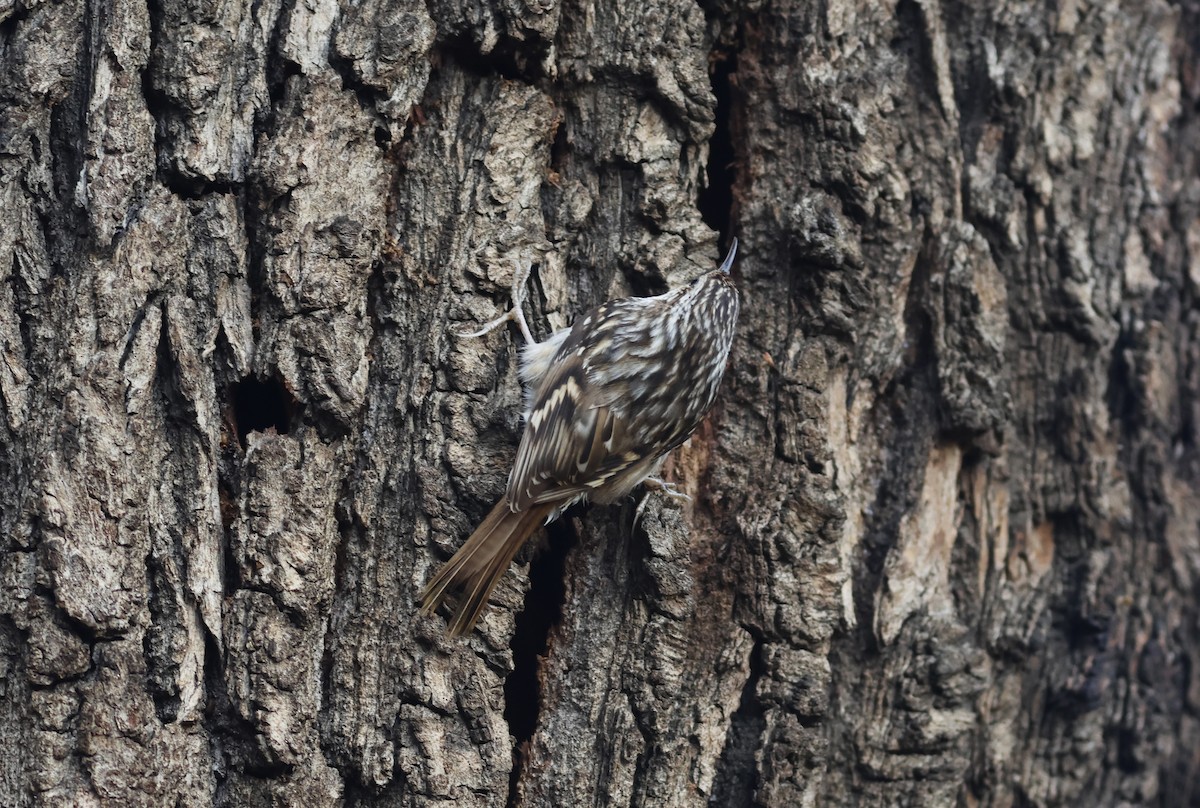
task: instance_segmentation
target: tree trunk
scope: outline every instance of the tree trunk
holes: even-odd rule
[[[0,805],[461,806],[1200,805],[1200,3],[1114,0],[687,3],[334,2],[167,2],[0,0],[0,691]],[[507,308],[512,272],[533,264],[527,313],[540,337],[608,298],[662,292],[710,268],[735,234],[743,312],[724,389],[712,416],[666,467],[693,502],[652,496],[635,528],[634,504],[574,509],[518,557],[475,633],[452,641],[441,617],[417,617],[415,593],[501,495],[521,428],[515,329],[458,337]]]

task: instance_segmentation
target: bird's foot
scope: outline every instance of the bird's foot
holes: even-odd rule
[[[691,502],[693,497],[681,491],[672,483],[666,481],[659,477],[648,477],[642,482],[647,489],[662,492],[673,500]],[[646,506],[650,500],[649,495],[642,497],[635,511],[631,531],[635,531]]]
[[[675,485],[659,477],[649,477],[644,480],[644,485],[651,490],[657,490],[678,501],[682,501],[691,502],[693,497],[679,490]]]
[[[527,345],[536,343],[529,328],[522,309],[526,294],[526,285],[532,271],[532,266],[514,259],[514,270],[511,291],[512,307],[502,315],[484,325],[481,329],[471,332],[456,332],[457,336],[464,338],[474,338],[483,336],[511,321],[516,322]]]

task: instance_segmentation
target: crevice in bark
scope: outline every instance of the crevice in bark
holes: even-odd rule
[[[513,766],[510,776],[507,806],[516,806],[517,788],[527,755],[527,746],[536,729],[541,701],[541,666],[548,648],[550,632],[561,619],[566,594],[565,577],[566,558],[577,538],[567,522],[563,519],[546,527],[548,546],[531,562],[529,571],[530,587],[525,599],[525,608],[517,617],[511,646],[513,654],[513,669],[505,681],[505,717],[513,737]]]
[[[202,200],[209,196],[216,195],[237,195],[242,187],[239,183],[198,177],[191,177],[169,169],[160,162],[157,172],[157,179],[169,190],[177,196],[186,200]],[[160,138],[156,149],[160,154],[162,150],[162,141]]]
[[[387,127],[379,125],[375,127],[373,135],[376,145],[381,151],[388,152],[392,144],[392,135],[390,131]]]
[[[262,192],[261,182],[250,181],[248,192],[239,200],[242,208],[242,220],[246,242],[246,283],[250,292],[251,326],[255,345],[259,340],[261,327],[259,314],[267,287],[266,246],[268,227],[264,224],[271,201]],[[285,194],[276,201],[285,205],[289,200],[289,194]],[[256,138],[261,134],[256,126]]]
[[[154,148],[156,168],[156,178],[173,193],[184,198],[198,199],[208,192],[207,183],[200,177],[187,177],[172,169],[170,162],[162,157],[168,150],[167,121],[175,106],[164,92],[154,84],[153,75],[156,61],[167,46],[162,42],[161,29],[164,12],[162,4],[159,0],[148,0],[149,50],[150,57],[146,66],[140,71],[142,94],[147,110],[155,122],[155,139]]]
[[[289,773],[293,768],[281,763],[266,761],[259,750],[254,727],[240,716],[230,700],[225,676],[222,652],[216,639],[205,631],[204,685],[207,700],[202,722],[209,741],[215,785],[213,803],[218,806],[233,805],[228,785],[232,772],[238,772],[265,779],[279,778]]]
[[[9,16],[0,21],[0,36],[5,42],[10,41],[13,34],[31,15],[32,11],[37,5],[31,4],[18,3],[11,7]]]
[[[1127,330],[1122,327],[1113,345],[1108,375],[1107,403],[1110,416],[1114,422],[1120,426],[1123,436],[1129,437],[1137,433],[1137,392],[1140,388],[1136,378],[1135,369],[1129,364],[1134,347],[1133,341]]]
[[[502,39],[489,54],[481,53],[475,43],[466,35],[453,35],[439,41],[435,46],[431,59],[434,71],[440,68],[446,63],[452,63],[457,67],[471,74],[490,78],[496,76],[530,85],[536,79],[526,74],[519,64],[519,51],[510,40]],[[430,84],[434,83],[431,76]]]
[[[757,686],[765,672],[762,638],[757,637],[749,657],[749,675],[743,688],[739,705],[731,717],[729,731],[720,757],[709,804],[715,806],[755,806],[760,804],[754,799],[758,784],[758,771],[755,759],[766,725],[763,708],[757,695]]]
[[[244,450],[250,432],[272,429],[279,434],[288,434],[300,413],[300,405],[279,378],[273,376],[262,379],[251,376],[243,379],[235,385],[232,395],[233,403],[232,416],[239,442]]]
[[[911,86],[920,90],[920,99],[938,99],[937,74],[932,53],[933,47],[926,11],[914,0],[900,0],[896,7],[896,35],[890,44],[894,51],[903,55],[907,60],[908,78]]]
[[[181,702],[176,676],[179,668],[171,654],[173,635],[180,630],[178,611],[171,595],[170,586],[160,562],[152,556],[148,559],[147,571],[148,599],[150,623],[143,635],[143,652],[146,662],[147,674],[147,689],[154,703],[157,716],[164,723],[172,723],[176,721]]]
[[[3,552],[12,553],[22,551],[21,540],[18,536],[16,527],[20,518],[16,515],[20,509],[13,503],[14,496],[6,492],[19,492],[22,487],[18,471],[24,464],[24,458],[17,458],[17,447],[8,431],[4,430],[0,432],[0,485],[5,486],[6,495],[0,498],[0,536],[4,537],[0,544]],[[0,399],[0,417],[8,419],[7,404]]]
[[[890,400],[889,414],[893,441],[905,449],[892,457],[880,477],[881,481],[867,515],[861,560],[856,566],[854,591],[857,622],[868,648],[874,648],[874,629],[875,597],[881,584],[886,559],[899,534],[901,520],[910,510],[924,482],[925,469],[936,420],[936,381],[932,362],[912,368],[885,396]],[[922,348],[917,355],[924,357],[930,356]]]
[[[343,580],[340,573],[335,577],[336,585],[335,594],[323,619],[324,632],[319,670],[319,689],[321,700],[315,721],[318,752],[329,767],[337,772],[343,787],[343,804],[347,806],[360,805],[368,795],[359,779],[340,756],[333,726],[332,706],[336,697],[334,679],[336,664],[334,646],[338,620],[334,613],[336,602],[336,593],[340,592]],[[342,537],[339,541],[339,562],[342,554],[340,549],[345,543],[346,528],[339,531]]]
[[[361,107],[372,114],[376,114],[380,104],[387,100],[387,95],[375,87],[364,82],[355,74],[352,61],[339,54],[336,49],[330,48],[327,59],[330,67],[337,75],[341,81],[343,89],[354,93]],[[378,146],[380,127],[376,127],[375,137]]]
[[[233,531],[240,518],[239,504],[242,476],[242,462],[245,446],[237,440],[238,425],[232,396],[224,395],[222,403],[222,435],[220,441],[220,455],[217,473],[218,502],[221,521],[220,548],[222,556],[221,571],[223,592],[229,594],[237,590],[239,577],[237,561],[233,553]]]
[[[867,511],[860,559],[853,570],[856,620],[865,649],[875,649],[874,619],[877,593],[881,584],[888,553],[896,542],[904,515],[909,512],[923,485],[930,447],[939,429],[939,386],[931,320],[927,308],[930,261],[927,248],[917,257],[904,309],[907,366],[881,395],[875,419],[883,424],[893,445],[901,449],[889,456],[873,501]]]
[[[261,119],[261,127],[256,127],[256,134],[271,133],[276,111],[287,97],[287,84],[291,78],[304,76],[301,66],[293,60],[277,56],[268,60],[266,67],[268,97],[271,103],[261,111],[259,115],[266,116]],[[278,23],[272,33],[269,53],[278,55],[281,36],[281,27]]]
[[[235,459],[229,455],[237,454],[227,446],[222,451],[223,456],[219,470],[217,484],[219,509],[223,535],[223,546],[228,547],[230,533],[237,518],[237,506],[236,495],[227,469],[234,467]],[[228,441],[229,431],[225,431],[222,442]],[[230,426],[228,423],[224,429],[229,430]]]
[[[76,193],[85,164],[84,149],[87,141],[85,120],[91,73],[90,67],[76,81],[67,98],[53,107],[50,116],[50,167],[54,181],[55,200],[44,208],[39,205],[39,217],[42,221],[51,263],[51,276],[70,276],[70,270],[87,252],[87,245],[79,243],[87,238],[86,210],[78,202]]]
[[[567,132],[565,120],[561,119],[556,127],[554,137],[550,146],[549,165],[554,172],[560,172],[567,167],[569,158],[573,150]],[[544,212],[549,214],[548,207],[544,205]]]
[[[961,524],[951,549],[950,566],[950,593],[956,613],[964,624],[976,625],[983,619],[982,614],[988,584],[986,580],[981,583],[976,571],[980,569],[982,551],[979,544],[970,538],[984,533],[973,503],[964,503]],[[982,452],[976,449],[969,449],[964,452],[962,479],[969,479],[969,475],[986,474],[986,461]]]
[[[60,602],[53,587],[48,585],[44,586],[39,584],[34,587],[33,593],[45,596],[48,602],[54,605],[55,613],[62,622],[62,626],[81,640],[89,649],[89,667],[87,673],[74,677],[60,677],[60,681],[80,680],[90,674],[95,667],[95,650],[98,643],[102,641],[97,629],[71,614]]]
[[[707,185],[700,194],[698,207],[704,222],[720,234],[723,248],[729,238],[734,219],[734,188],[737,178],[736,164],[737,160],[733,134],[734,78],[737,68],[737,50],[719,47],[711,55],[710,77],[716,102],[714,132],[710,140],[707,170]]]
[[[31,319],[29,315],[36,290],[30,289],[28,294],[21,289],[25,284],[21,283],[21,263],[16,249],[13,253],[8,281],[13,301],[13,314],[21,341],[24,361],[28,364],[33,362],[35,355]]]
[[[156,292],[149,296],[134,314],[133,320],[127,330],[125,342],[119,362],[118,367],[124,370],[136,344],[136,339],[147,317],[151,312],[161,320],[166,321],[161,304],[161,294]],[[170,360],[169,347],[165,343],[166,335],[165,321],[160,336],[156,359],[158,363],[160,383],[164,381],[169,382],[169,378],[163,377],[162,368],[169,367]],[[170,412],[170,401],[164,401],[165,408],[164,412]],[[129,391],[125,392],[128,400]],[[168,394],[164,390],[164,397]]]
[[[188,608],[180,599],[176,583],[186,575],[187,561],[178,525],[185,524],[182,519],[168,528],[151,532],[150,552],[146,558],[147,603],[150,613],[150,624],[143,635],[143,652],[146,668],[146,688],[155,706],[156,714],[163,723],[176,722],[181,704],[179,678],[181,649],[188,643],[181,609]],[[172,509],[178,514],[187,512],[191,505],[186,486],[181,482],[187,463],[187,447],[193,445],[191,433],[198,423],[195,405],[182,390],[179,377],[181,371],[172,351],[165,304],[154,294],[139,310],[129,331],[122,366],[147,316],[157,317],[161,321],[156,352],[155,386],[161,414],[161,426],[166,452],[162,462],[169,485],[160,487],[160,491],[168,490],[170,499],[159,502],[162,510]]]

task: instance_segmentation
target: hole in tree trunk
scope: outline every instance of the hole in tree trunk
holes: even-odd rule
[[[248,435],[252,432],[273,429],[279,434],[288,434],[298,407],[297,403],[279,378],[272,377],[262,380],[248,376],[236,384],[233,391],[234,411],[233,415],[239,442],[244,449],[247,445]]]

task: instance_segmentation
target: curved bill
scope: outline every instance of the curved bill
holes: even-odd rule
[[[729,274],[731,268],[738,248],[738,239],[734,237],[727,255],[719,268],[720,271],[725,274]]]

